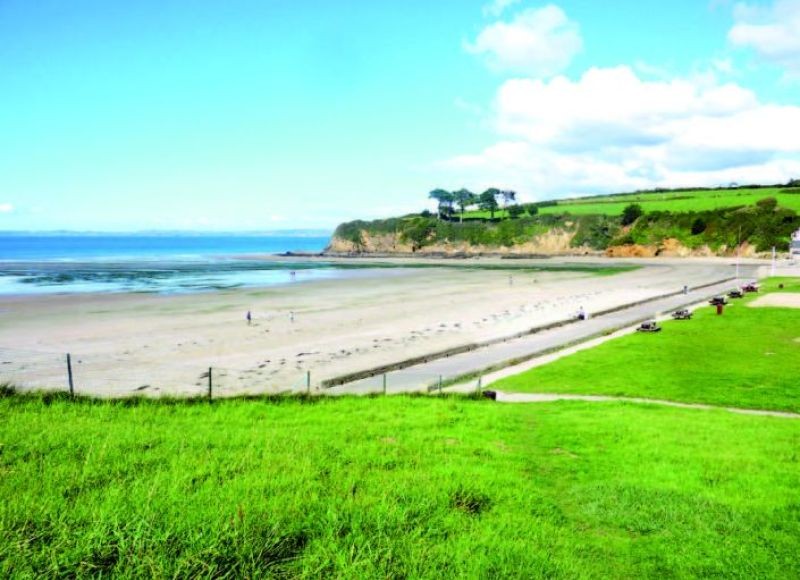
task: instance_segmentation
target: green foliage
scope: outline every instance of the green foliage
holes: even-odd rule
[[[741,242],[749,242],[760,252],[768,251],[774,246],[781,251],[787,251],[791,233],[800,228],[800,220],[794,210],[776,205],[774,195],[752,205],[695,212],[687,211],[678,212],[660,211],[646,212],[634,220],[628,233],[621,235],[622,218],[603,214],[571,215],[538,212],[543,208],[551,208],[553,202],[538,202],[534,204],[512,205],[506,210],[497,210],[497,198],[490,190],[481,195],[486,207],[493,206],[496,211],[466,212],[463,223],[455,223],[450,219],[438,221],[425,214],[370,222],[358,221],[341,224],[334,234],[341,239],[349,240],[358,248],[363,246],[362,231],[373,235],[394,234],[417,250],[431,244],[449,242],[492,247],[511,246],[529,241],[534,237],[556,228],[565,231],[575,231],[572,247],[587,246],[600,251],[611,245],[638,244],[658,246],[666,239],[673,238],[690,248],[708,247],[715,251],[734,248]],[[629,204],[628,220],[638,213],[637,204]],[[521,218],[523,208],[534,215]],[[444,209],[443,217],[449,218],[451,214]],[[489,223],[490,216],[497,220]]]
[[[511,219],[516,219],[520,217],[525,211],[520,205],[515,205],[508,206],[507,211]]]
[[[0,573],[3,577],[310,578],[699,577],[797,577],[800,573],[796,551],[800,530],[797,507],[799,434],[796,422],[721,413],[615,404],[565,403],[534,405],[501,405],[459,398],[334,398],[319,400],[225,401],[209,404],[89,402],[13,397],[0,400],[0,493]]]
[[[539,207],[534,203],[530,203],[526,204],[521,205],[529,216],[534,216],[538,214],[539,212]]]
[[[640,217],[644,214],[642,208],[639,204],[630,204],[624,208],[622,214],[622,225],[625,226],[629,225],[633,223]]]
[[[572,247],[579,247],[586,246],[598,250],[602,250],[608,247],[614,237],[618,235],[620,228],[619,221],[611,217],[599,215],[589,215],[575,218],[578,225],[576,233],[571,243]]]
[[[775,197],[768,197],[760,200],[756,202],[756,205],[762,210],[766,212],[773,211],[777,208],[778,202]]]
[[[712,308],[700,308],[692,321],[666,321],[659,335],[631,334],[498,382],[494,386],[500,390],[614,395],[652,398],[730,406],[800,412],[800,342],[800,310],[769,307],[750,308],[745,305],[758,296],[750,295],[726,308],[723,316],[717,316]],[[765,287],[775,292],[779,282],[784,284],[783,292],[800,292],[800,279],[773,279]]]
[[[478,204],[480,208],[485,211],[489,211],[493,220],[494,214],[498,207],[497,197],[501,192],[495,188],[491,188],[482,193],[479,197]]]
[[[701,218],[699,217],[692,223],[691,232],[692,235],[698,235],[702,233],[706,230],[707,226],[706,222]]]
[[[475,194],[464,188],[453,193],[453,198],[455,202],[458,206],[463,217],[466,208],[476,203],[476,198]]]

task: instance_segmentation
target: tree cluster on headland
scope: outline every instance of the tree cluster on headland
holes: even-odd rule
[[[490,213],[490,219],[494,219],[496,213],[500,207],[500,200],[502,200],[503,207],[511,217],[518,217],[524,213],[535,215],[538,211],[536,204],[526,204],[522,206],[515,203],[509,206],[509,202],[516,202],[517,192],[508,189],[490,188],[479,194],[471,192],[467,189],[463,188],[456,191],[449,191],[442,189],[435,189],[429,193],[429,198],[438,201],[438,218],[442,220],[451,220],[455,213],[456,207],[459,211],[459,221],[463,222],[464,214],[468,208],[475,207]]]

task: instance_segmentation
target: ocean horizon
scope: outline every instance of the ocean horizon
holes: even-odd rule
[[[251,257],[288,253],[318,253],[324,250],[331,236],[315,232],[282,234],[235,233],[231,234],[186,232],[176,233],[90,233],[50,232],[34,233],[13,232],[0,234],[0,295],[102,292],[186,293],[263,286],[331,278],[344,275],[344,271],[331,263],[257,260]]]

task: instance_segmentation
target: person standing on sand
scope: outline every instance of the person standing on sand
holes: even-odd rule
[[[247,324],[250,325],[252,324],[252,318],[251,311],[248,310],[246,314],[246,316]]]

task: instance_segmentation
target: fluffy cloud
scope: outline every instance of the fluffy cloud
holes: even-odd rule
[[[490,25],[480,32],[474,43],[465,45],[466,51],[482,56],[492,69],[528,74],[537,77],[551,76],[564,70],[582,49],[582,41],[578,25],[570,20],[560,8],[554,5],[549,5],[542,8],[530,9],[521,12],[510,22],[497,22]]]
[[[0,203],[0,213],[9,213],[13,212],[14,208],[14,206],[10,203]]]
[[[482,184],[495,182],[540,196],[684,185],[715,185],[730,182],[781,182],[800,175],[800,107],[762,104],[754,93],[735,84],[718,84],[686,79],[643,81],[628,67],[588,70],[577,82],[560,76],[550,80],[516,79],[504,82],[496,96],[492,121],[502,141],[477,154],[460,156],[446,161],[445,166]]]
[[[792,74],[800,76],[800,0],[777,0],[770,9],[746,4],[738,4],[734,12],[735,23],[728,36],[731,43],[737,46],[751,48],[763,58],[783,66]]]

